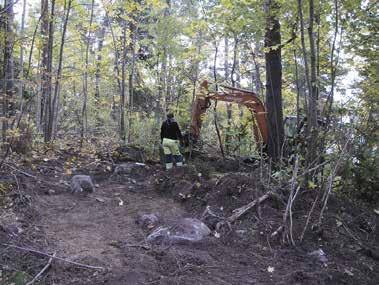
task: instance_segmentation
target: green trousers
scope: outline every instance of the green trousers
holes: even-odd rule
[[[174,159],[175,161],[177,166],[182,166],[183,164],[183,158],[180,152],[179,147],[179,143],[177,140],[167,139],[169,138],[164,138],[162,144],[165,156],[166,169],[171,169],[173,166]]]

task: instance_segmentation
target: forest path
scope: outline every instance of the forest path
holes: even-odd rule
[[[37,199],[39,212],[42,218],[38,226],[43,228],[50,246],[56,250],[58,256],[64,256],[71,260],[81,261],[99,266],[103,266],[110,270],[118,271],[130,267],[128,263],[144,264],[145,253],[134,249],[134,254],[127,256],[120,248],[121,244],[136,245],[144,241],[146,235],[136,222],[139,215],[149,213],[158,213],[165,222],[182,216],[186,213],[171,199],[160,197],[154,191],[149,181],[136,183],[131,181],[125,183],[115,184],[105,181],[98,184],[95,193],[87,196],[80,196],[65,192],[55,195],[42,195]],[[135,278],[135,274],[128,274],[128,270],[124,270],[123,282],[132,282],[130,284],[138,284]]]
[[[356,242],[348,236],[338,233],[333,212],[328,219],[327,228],[328,235],[325,239],[310,234],[308,239],[301,247],[293,248],[281,246],[278,240],[268,238],[282,220],[282,208],[269,199],[260,209],[261,219],[258,212],[253,210],[245,217],[232,225],[232,230],[225,228],[219,237],[213,235],[197,243],[185,244],[159,245],[147,244],[145,240],[149,232],[135,223],[141,214],[157,214],[161,219],[160,224],[164,225],[183,217],[200,218],[208,204],[213,209],[228,214],[260,195],[257,181],[244,173],[226,173],[213,178],[204,178],[191,166],[179,168],[169,173],[157,165],[146,165],[142,170],[120,178],[103,171],[108,166],[91,164],[94,169],[80,169],[81,173],[88,173],[95,179],[96,189],[94,193],[83,195],[70,193],[65,185],[68,180],[62,168],[55,162],[40,169],[37,180],[28,176],[19,183],[31,196],[31,207],[21,208],[19,223],[24,230],[17,240],[8,241],[6,235],[0,231],[0,241],[37,249],[73,261],[93,266],[101,266],[105,270],[95,270],[56,260],[39,284],[72,285],[142,285],[146,284],[165,285],[177,284],[184,285],[297,284],[301,285],[326,284],[377,284],[376,260],[356,251]],[[9,255],[15,267],[28,268],[28,280],[40,271],[47,262],[47,257],[15,251],[10,248],[0,254],[0,265],[10,262]],[[327,264],[309,253],[321,248],[327,254]],[[297,210],[296,219],[304,219],[304,212],[300,206]],[[355,217],[363,215],[358,212],[350,217],[356,221]],[[204,219],[206,223],[212,228],[213,221]],[[303,226],[305,220],[296,221]]]
[[[100,273],[58,262],[60,266],[53,266],[51,271],[54,276],[59,276],[59,280],[55,284],[188,284],[256,284],[257,266],[262,260],[258,259],[250,260],[255,254],[253,248],[236,250],[225,245],[215,238],[195,244],[164,246],[153,246],[146,248],[135,246],[144,243],[147,233],[135,222],[140,214],[157,213],[163,223],[171,222],[181,217],[191,217],[180,202],[167,195],[163,195],[154,188],[154,170],[148,175],[136,180],[130,178],[120,184],[112,179],[98,182],[95,193],[85,196],[72,194],[66,191],[61,191],[48,195],[40,193],[35,201],[41,218],[36,226],[41,228],[45,234],[47,243],[47,250],[67,259],[85,264],[105,267],[105,271]]]

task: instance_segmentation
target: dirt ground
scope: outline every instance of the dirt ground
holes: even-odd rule
[[[159,215],[162,225],[183,217],[201,218],[213,231],[217,222],[230,215],[233,210],[262,195],[266,191],[253,172],[230,172],[229,165],[226,172],[218,164],[218,172],[202,174],[194,165],[167,173],[158,165],[147,165],[143,170],[121,177],[111,176],[111,169],[101,161],[83,163],[76,173],[91,174],[96,184],[95,192],[88,195],[75,195],[69,192],[66,183],[68,176],[64,172],[65,158],[39,162],[39,169],[26,171],[35,178],[18,173],[18,189],[3,197],[0,212],[0,284],[26,284],[48,263],[49,257],[24,250],[33,249],[71,261],[102,268],[93,269],[54,259],[50,267],[35,284],[231,284],[377,284],[379,279],[377,246],[378,242],[377,228],[378,217],[363,209],[332,198],[322,229],[309,229],[302,244],[292,247],[282,244],[278,238],[270,236],[281,224],[284,206],[280,201],[269,200],[250,212],[240,220],[198,243],[175,245],[154,245],[145,242],[149,231],[140,227],[136,222],[140,215],[153,213]],[[294,211],[294,234],[299,237],[315,193],[304,192]],[[207,205],[218,217],[203,215]],[[317,253],[321,249],[325,253],[324,260]],[[8,245],[16,245],[25,249],[17,249]]]

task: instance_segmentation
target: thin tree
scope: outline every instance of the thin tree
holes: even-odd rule
[[[84,96],[83,101],[82,113],[81,118],[82,116],[81,136],[81,140],[82,142],[87,132],[88,124],[87,104],[88,98],[88,75],[89,55],[89,51],[90,47],[92,30],[92,26],[94,15],[94,0],[92,0],[91,5],[91,7],[89,25],[86,35],[86,41],[85,62],[85,66],[83,78],[84,79],[83,84],[83,92]]]
[[[61,40],[59,53],[58,66],[56,78],[55,83],[54,92],[52,114],[53,123],[49,126],[52,128],[57,123],[57,119],[59,107],[59,106],[60,84],[62,71],[63,61],[63,55],[65,42],[65,38],[67,29],[68,21],[72,5],[73,0],[65,0],[64,5],[65,10],[66,12],[64,20],[63,25]],[[54,129],[49,129],[51,130],[49,131],[54,133]]]
[[[309,102],[308,125],[308,132],[311,136],[308,136],[308,156],[307,160],[309,164],[314,163],[317,156],[318,142],[318,126],[317,122],[318,108],[317,104],[319,95],[319,89],[317,75],[317,64],[316,60],[317,58],[315,40],[314,25],[315,19],[314,4],[314,0],[309,0],[309,23],[308,32],[310,47],[310,85],[311,83],[310,90]]]
[[[47,142],[51,140],[50,123],[52,120],[51,116],[52,114],[52,107],[51,96],[52,86],[51,82],[52,76],[52,61],[53,47],[54,25],[54,20],[55,0],[51,0],[51,9],[49,14],[49,0],[41,0],[41,34],[43,41],[42,55],[41,70],[42,75],[41,78],[41,104],[37,107],[40,108],[39,115],[37,121],[37,125],[38,123],[40,128],[43,121],[43,125],[44,141]]]
[[[120,137],[122,142],[125,143],[126,141],[126,137],[125,118],[125,114],[126,94],[125,90],[126,80],[126,58],[127,54],[126,39],[126,24],[124,21],[122,24],[123,31],[122,29],[122,46],[121,67],[121,77],[120,108]]]
[[[2,78],[4,79],[3,86],[3,115],[5,119],[3,120],[2,131],[3,142],[5,143],[7,140],[8,120],[10,117],[10,113],[13,108],[14,102],[13,103],[14,87],[14,61],[13,56],[14,34],[13,28],[14,16],[13,10],[14,0],[5,0],[4,6],[6,7],[5,11],[4,20],[4,61],[3,74]]]
[[[105,35],[106,29],[108,23],[107,17],[105,17],[102,25],[98,32],[98,37],[97,35],[98,40],[97,51],[96,62],[95,83],[95,97],[98,101],[100,97],[100,90],[101,72],[102,52],[104,44]]]
[[[232,110],[232,104],[230,103],[226,103],[227,115],[227,125],[225,139],[226,152],[228,153],[230,149],[230,148],[231,134],[230,136],[231,130]],[[224,71],[225,81],[228,81],[229,77],[229,50],[229,39],[225,36],[224,43]]]
[[[128,117],[128,143],[131,143],[132,118],[132,114],[134,106],[134,83],[136,59],[136,47],[138,32],[138,28],[136,24],[136,20],[132,18],[133,19],[129,22],[130,42],[129,47],[131,60],[130,61],[130,69],[128,82],[129,84]]]
[[[307,164],[315,164],[317,155],[318,136],[317,113],[318,91],[319,93],[317,74],[316,52],[315,41],[315,37],[313,28],[315,19],[314,10],[314,4],[313,0],[309,0],[309,23],[308,32],[310,51],[309,50],[310,66],[309,66],[307,49],[305,41],[304,23],[304,19],[302,7],[303,5],[302,0],[298,0],[298,11],[300,23],[301,42],[304,64],[305,74],[307,85],[307,94],[308,94],[306,102],[307,123],[306,130],[307,149],[306,160]]]
[[[19,62],[20,66],[19,83],[19,105],[20,105],[19,109],[20,109],[19,115],[20,117],[23,113],[23,107],[24,101],[23,103],[24,81],[24,66],[23,68],[24,62],[24,45],[23,45],[25,26],[26,6],[26,0],[24,0],[23,3],[22,14],[21,21],[20,36],[21,40],[20,45],[20,53]]]

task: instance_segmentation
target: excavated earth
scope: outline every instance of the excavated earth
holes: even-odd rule
[[[281,200],[269,199],[257,208],[251,210],[235,223],[215,231],[215,225],[231,214],[233,210],[246,204],[268,191],[260,180],[262,174],[259,169],[243,169],[236,164],[215,162],[211,173],[202,163],[166,172],[158,165],[139,166],[138,170],[122,176],[111,175],[111,168],[105,161],[87,161],[75,173],[89,174],[95,179],[96,192],[86,195],[75,195],[68,191],[69,176],[65,174],[64,165],[69,158],[65,155],[52,160],[35,162],[39,166],[33,171],[24,166],[23,171],[33,177],[17,172],[17,184],[14,191],[1,195],[0,222],[0,284],[25,284],[40,272],[49,261],[49,257],[26,250],[32,249],[82,264],[86,267],[55,259],[35,284],[201,284],[377,284],[379,279],[377,246],[378,242],[377,228],[378,216],[365,209],[332,198],[321,229],[309,227],[302,243],[292,247],[282,243],[280,238],[270,236],[281,224],[285,206]],[[212,235],[198,243],[170,244],[150,244],[145,241],[151,229],[142,228],[136,222],[141,214],[154,214],[160,217],[160,224],[166,224],[184,217],[202,219],[212,231]],[[297,243],[303,229],[307,215],[315,195],[312,191],[303,191],[294,207],[293,234]],[[12,180],[12,175],[3,172],[2,176]],[[22,248],[13,248],[13,244]]]

